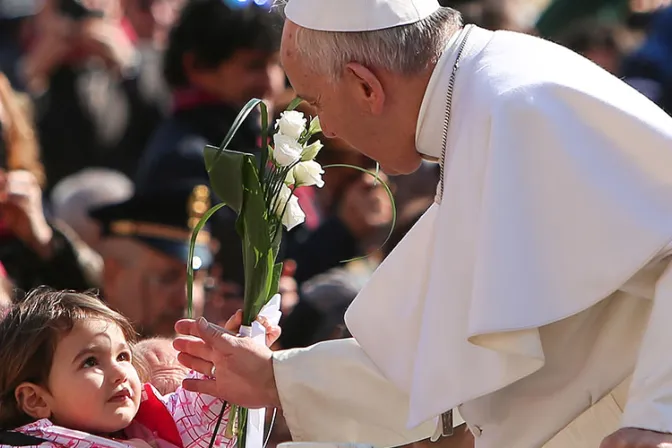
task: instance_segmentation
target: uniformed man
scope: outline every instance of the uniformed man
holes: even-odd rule
[[[165,188],[157,189],[151,194],[137,194],[125,202],[106,206],[91,211],[90,215],[101,224],[102,240],[100,251],[104,259],[103,289],[105,298],[109,304],[131,319],[141,333],[146,336],[169,336],[174,333],[173,326],[176,320],[186,316],[188,306],[186,289],[187,275],[187,263],[192,263],[196,273],[194,280],[193,311],[195,316],[201,316],[204,304],[205,269],[212,263],[214,245],[207,226],[199,232],[193,258],[189,258],[189,248],[192,232],[199,220],[210,207],[210,190],[196,181],[186,180],[167,184]]]

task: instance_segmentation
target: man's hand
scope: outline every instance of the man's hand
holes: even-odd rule
[[[237,336],[228,331],[201,318],[197,320],[182,320],[177,322],[175,326],[177,333],[185,335],[174,340],[174,348],[179,351],[178,359],[182,364],[207,376],[211,376],[213,364],[215,369],[215,379],[188,379],[183,382],[183,387],[188,390],[213,396],[247,408],[280,407],[280,402],[275,381],[273,369],[272,353],[269,348],[255,342],[251,339]]]
[[[133,44],[119,25],[111,23],[98,19],[93,19],[86,22],[81,30],[78,43],[86,53],[100,57],[106,65],[108,69],[121,75],[125,69],[133,65],[136,50]]]
[[[672,448],[672,434],[659,433],[652,431],[634,428],[622,428],[604,439],[599,448]]]

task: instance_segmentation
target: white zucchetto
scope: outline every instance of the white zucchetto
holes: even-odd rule
[[[427,18],[441,8],[437,0],[289,0],[285,7],[285,14],[287,18],[296,24],[304,28],[321,31],[342,32],[350,32],[373,31],[414,23]]]

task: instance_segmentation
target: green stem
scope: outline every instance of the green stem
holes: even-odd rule
[[[260,172],[264,173],[268,159],[268,154],[266,149],[268,145],[268,120],[269,122],[268,111],[266,105],[263,101],[259,104],[261,111],[261,117],[262,123],[261,136],[262,142],[260,150],[261,150],[260,161]]]
[[[238,428],[237,425],[237,421],[239,413],[239,407],[236,405],[232,405],[230,409],[229,416],[229,420],[226,427],[225,432],[225,437],[229,439],[236,437]],[[213,440],[216,436],[216,432],[213,436]],[[221,421],[221,417],[218,422],[219,424]]]
[[[187,316],[189,319],[193,318],[193,291],[194,275],[193,260],[198,233],[205,225],[212,215],[225,206],[224,202],[216,205],[207,211],[194,228],[191,237],[188,254],[187,273],[187,299],[188,303]]]

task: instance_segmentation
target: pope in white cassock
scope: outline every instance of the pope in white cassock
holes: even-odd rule
[[[182,363],[207,375],[215,365],[217,379],[186,382],[185,386],[244,406],[281,408],[295,441],[355,441],[390,447],[450,432],[448,414],[452,409],[465,421],[477,448],[539,448],[632,374],[620,429],[603,441],[602,448],[667,448],[672,441],[672,186],[672,119],[646,98],[588,60],[554,44],[527,35],[462,26],[458,13],[431,0],[288,0],[281,52],[282,62],[297,94],[317,108],[326,137],[341,137],[393,174],[413,173],[423,158],[441,163],[442,176],[434,204],[375,273],[345,315],[353,339],[324,342],[308,348],[274,353],[249,339],[231,335],[203,322],[180,321],[176,328],[180,334],[199,336],[175,341]]]

